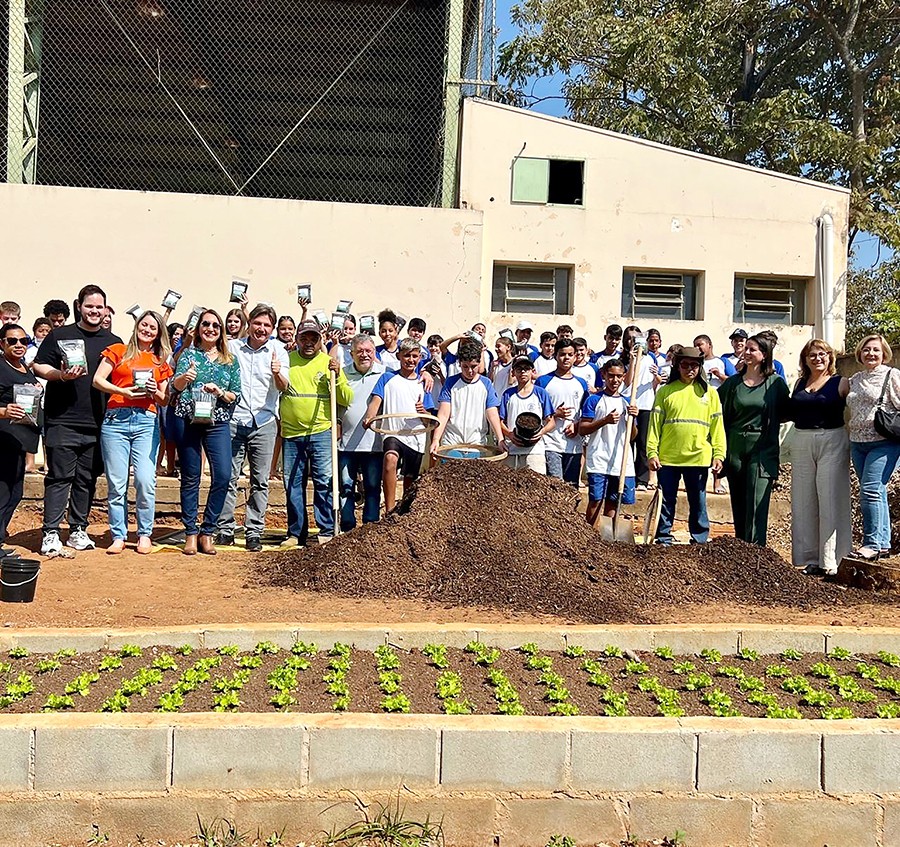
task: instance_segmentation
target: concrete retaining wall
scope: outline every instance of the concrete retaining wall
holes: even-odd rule
[[[900,721],[780,722],[747,719],[543,718],[346,715],[71,715],[5,716],[0,733],[0,845],[84,842],[95,825],[119,844],[142,838],[185,839],[196,831],[196,818],[229,817],[243,830],[269,832],[285,828],[285,839],[313,839],[318,832],[360,818],[351,790],[369,804],[400,799],[411,819],[443,818],[449,844],[542,846],[553,832],[566,833],[582,843],[687,832],[691,847],[806,847],[896,847],[900,839]]]
[[[252,835],[284,830],[285,843],[315,839],[318,833],[376,813],[379,803],[401,802],[409,819],[443,819],[448,844],[470,847],[542,847],[552,833],[568,834],[580,844],[615,843],[629,834],[655,838],[684,830],[690,847],[892,847],[900,846],[900,721],[784,721],[701,718],[521,718],[490,716],[240,714],[0,715],[0,847],[85,842],[95,826],[115,844],[190,839],[200,819],[227,818]],[[297,638],[325,645],[341,640],[367,649],[386,641],[407,648],[433,641],[459,645],[476,636],[500,647],[535,641],[548,650],[570,643],[599,648],[610,643],[641,650],[665,643],[685,654],[711,645],[730,653],[745,645],[768,653],[792,646],[810,652],[838,644],[860,652],[898,649],[900,630],[782,627],[684,627],[346,626],[303,627],[273,624],[250,627],[190,627],[122,632],[37,630],[2,632],[0,649],[20,644],[35,652],[74,645],[85,651],[124,643],[211,646],[233,642],[247,648],[264,639],[287,645]]]

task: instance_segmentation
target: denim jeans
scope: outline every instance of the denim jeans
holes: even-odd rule
[[[315,520],[321,537],[330,537],[334,535],[335,520],[332,499],[331,432],[326,431],[318,434],[283,439],[283,461],[288,523],[288,535],[298,538],[301,544],[306,542],[309,527],[306,506],[306,475],[312,479],[314,494],[313,504]]]
[[[679,483],[683,478],[689,506],[689,529],[692,543],[707,543],[709,535],[709,523],[706,506],[706,490],[709,468],[699,467],[661,466],[657,473],[657,477],[663,500],[656,538],[659,543],[671,545],[674,541],[672,531],[675,515]]]
[[[353,484],[357,474],[362,476],[364,495],[364,502],[362,519],[364,523],[376,522],[380,516],[381,488],[383,457],[383,452],[365,452],[343,451],[339,453],[339,462],[341,489],[341,531],[353,530],[357,524],[355,514],[353,492]]]
[[[552,451],[545,451],[546,469],[546,475],[552,477],[561,479],[577,488],[579,486],[581,466],[582,453],[564,453]]]
[[[227,495],[231,472],[231,443],[230,426],[228,422],[212,424],[195,424],[173,414],[173,427],[181,468],[181,484],[180,489],[182,518],[187,536],[198,534],[199,494],[201,477],[201,451],[205,452],[209,463],[211,480],[202,522],[199,533],[206,535],[213,535]]]
[[[851,457],[860,485],[860,505],[863,521],[863,546],[879,550],[886,550],[891,548],[891,532],[890,517],[887,494],[887,485],[900,460],[900,443],[884,440],[869,442],[851,442]]]
[[[107,410],[101,427],[100,440],[108,487],[108,510],[110,531],[113,540],[125,540],[127,536],[127,496],[130,468],[134,468],[134,480],[138,537],[149,537],[152,532],[155,514],[156,460],[160,438],[157,415],[141,408],[126,407]]]
[[[232,419],[230,426],[231,448],[231,479],[223,510],[218,523],[218,530],[233,535],[236,527],[234,515],[238,483],[245,456],[249,458],[250,480],[244,525],[248,535],[259,537],[263,532],[268,501],[268,483],[278,426],[278,422],[273,418],[261,427],[239,424]]]

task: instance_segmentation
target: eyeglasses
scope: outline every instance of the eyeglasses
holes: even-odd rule
[[[680,369],[700,369],[700,363],[694,360],[681,360],[678,365]]]
[[[7,337],[5,340],[7,346],[27,346],[28,342],[28,337]]]
[[[806,357],[811,360],[824,359],[829,359],[829,353],[822,351],[807,354],[809,355]]]
[[[220,330],[222,325],[216,322],[206,321],[202,321],[200,324],[201,328],[208,329],[213,329]]]

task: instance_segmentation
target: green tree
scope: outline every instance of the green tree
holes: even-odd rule
[[[852,187],[850,244],[858,231],[867,230],[892,246],[900,246],[900,52],[900,6],[892,0],[532,0],[523,0],[511,10],[520,34],[501,48],[501,71],[509,81],[511,98],[527,104],[524,86],[533,77],[561,72],[567,75],[562,90],[575,120],[740,162]]]
[[[893,343],[900,343],[900,304],[897,299],[900,294],[900,253],[873,268],[848,268],[847,301],[846,349],[850,351],[863,336],[876,332],[884,335]]]

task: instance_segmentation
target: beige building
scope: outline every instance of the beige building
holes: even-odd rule
[[[125,334],[128,306],[157,307],[168,287],[184,294],[173,320],[184,320],[194,303],[226,310],[231,277],[250,280],[250,299],[272,302],[279,314],[297,314],[296,284],[313,283],[314,308],[330,312],[339,299],[353,299],[355,313],[375,311],[385,306],[427,319],[429,330],[449,334],[483,319],[494,332],[525,317],[541,329],[568,323],[598,347],[606,325],[613,322],[660,328],[664,343],[688,343],[702,331],[725,353],[732,327],[774,328],[783,340],[777,354],[791,372],[803,342],[816,334],[843,345],[849,191],[740,165],[481,100],[468,99],[462,112],[457,208],[421,208],[3,184],[0,188],[0,238],[5,274],[2,297],[19,300],[27,324],[51,296],[70,300],[86,281],[102,284],[119,314],[114,329]]]

